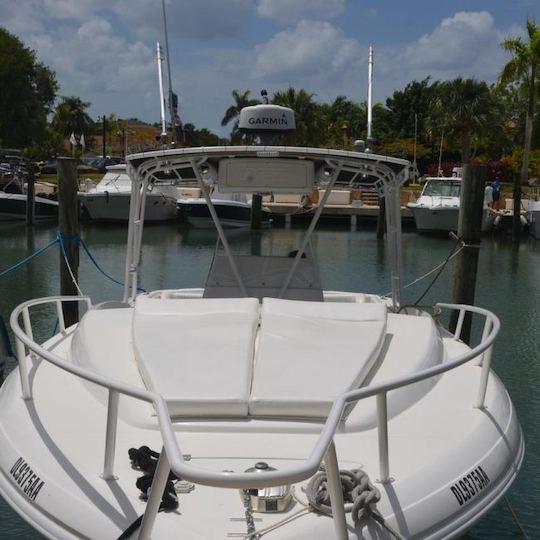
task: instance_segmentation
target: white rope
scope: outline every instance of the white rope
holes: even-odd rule
[[[339,470],[344,499],[344,509],[346,513],[351,513],[353,521],[357,524],[366,519],[372,518],[398,540],[406,540],[401,534],[390,526],[376,508],[377,503],[381,497],[380,491],[371,483],[368,474],[361,469]],[[311,507],[315,510],[332,517],[332,510],[329,492],[327,486],[327,477],[325,471],[320,471],[313,476],[306,488],[306,495]]]
[[[63,256],[65,263],[67,267],[73,283],[75,286],[78,292],[79,297],[80,296],[85,296],[83,292],[81,290],[79,286],[70,266],[67,256],[63,254]]]
[[[469,247],[464,244],[462,244],[459,249],[454,252],[448,259],[446,259],[431,270],[425,274],[417,278],[413,281],[403,286],[403,289],[407,288],[414,285],[420,281],[428,277],[450,262],[454,258],[466,247]],[[389,292],[381,296],[384,298],[388,297],[393,293]]]

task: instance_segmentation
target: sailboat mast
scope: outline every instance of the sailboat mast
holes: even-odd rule
[[[372,140],[372,95],[373,73],[373,48],[370,44],[368,54],[368,87],[367,120],[367,140],[366,140],[368,148],[371,146]]]
[[[413,164],[413,168],[414,180],[415,182],[418,175],[417,160],[417,134],[418,120],[417,115],[415,112],[414,121],[414,147]]]
[[[166,145],[167,136],[165,114],[165,104],[163,86],[162,67],[162,63],[163,57],[161,52],[161,48],[159,42],[157,42],[157,53],[158,75],[159,82],[160,104],[160,115],[162,128],[161,135],[161,139],[162,145]]]
[[[171,120],[172,136],[173,143],[176,144],[177,140],[177,136],[175,126],[175,117],[173,101],[173,97],[172,82],[170,60],[169,47],[166,14],[165,8],[165,4],[164,0],[162,0],[162,8],[164,28],[165,44],[165,48],[167,64],[168,82],[168,103],[170,116]]]
[[[444,127],[441,133],[441,135],[439,152],[438,167],[438,171],[437,175],[438,177],[442,177],[443,176],[442,172],[442,155],[444,136]]]

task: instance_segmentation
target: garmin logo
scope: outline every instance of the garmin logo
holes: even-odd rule
[[[248,123],[251,125],[278,126],[283,126],[283,125],[287,126],[288,124],[287,119],[285,114],[280,118],[261,117],[259,118],[249,118]]]

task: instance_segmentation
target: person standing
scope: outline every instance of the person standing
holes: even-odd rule
[[[501,188],[501,184],[500,180],[497,176],[491,184],[492,190],[492,192],[493,208],[498,209],[496,210],[500,209]]]

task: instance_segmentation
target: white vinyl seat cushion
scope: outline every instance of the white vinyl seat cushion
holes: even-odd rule
[[[197,416],[246,416],[248,412],[248,402],[251,380],[255,338],[258,324],[259,302],[252,298],[230,299],[155,299],[141,294],[136,301],[133,322],[133,342],[136,358],[143,380],[148,388],[162,395],[167,402],[172,417]]]
[[[258,349],[256,355],[249,409],[250,416],[276,416],[322,418],[327,416],[336,397],[342,393],[361,386],[380,353],[384,341],[386,324],[386,308],[385,304],[310,302],[264,298],[261,313],[261,325]]]

